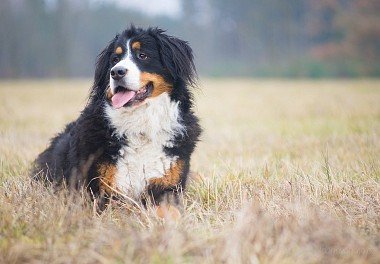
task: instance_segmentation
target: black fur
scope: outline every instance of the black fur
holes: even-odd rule
[[[80,115],[77,120],[67,125],[64,131],[51,140],[49,147],[39,155],[35,162],[34,177],[59,184],[65,183],[76,188],[87,187],[95,199],[101,195],[97,165],[103,163],[116,164],[119,157],[119,150],[129,139],[115,137],[115,132],[105,114],[102,106],[107,102],[107,90],[110,78],[110,70],[113,65],[114,51],[117,45],[125,45],[126,39],[136,39],[144,43],[153,59],[148,62],[139,62],[138,67],[143,71],[158,74],[163,77],[165,81],[174,87],[170,95],[171,100],[179,102],[181,119],[185,129],[185,135],[176,137],[172,148],[164,148],[167,156],[176,156],[185,163],[181,173],[181,179],[178,185],[165,188],[158,186],[149,186],[148,191],[155,201],[159,201],[165,192],[171,192],[185,187],[186,180],[189,172],[190,158],[201,132],[197,117],[192,113],[192,95],[189,87],[196,85],[196,73],[193,58],[192,51],[187,42],[178,39],[165,34],[163,30],[155,28],[144,29],[131,27],[115,37],[99,55],[97,59],[94,82],[87,105]]]

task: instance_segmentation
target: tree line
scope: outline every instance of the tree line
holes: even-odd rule
[[[1,0],[0,5],[0,77],[7,78],[51,77],[83,77],[92,76],[96,56],[113,36],[132,23],[139,26],[157,26],[168,30],[168,34],[175,35],[189,41],[194,50],[199,74],[211,76],[337,77],[380,76],[380,6],[380,0],[290,0],[286,1],[274,0],[238,0],[206,0],[182,1],[183,13],[177,18],[161,16],[151,17],[135,11],[123,9],[111,2],[97,4],[89,0],[76,1],[70,0],[47,1],[41,0]]]

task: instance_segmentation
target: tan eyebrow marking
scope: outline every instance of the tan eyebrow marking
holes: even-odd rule
[[[120,46],[116,48],[115,52],[116,54],[120,54],[124,51],[123,50]]]
[[[132,45],[132,49],[140,49],[141,47],[141,43],[137,41],[138,42],[134,42]]]

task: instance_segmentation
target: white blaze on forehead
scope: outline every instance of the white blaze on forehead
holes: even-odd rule
[[[118,81],[116,81],[111,78],[110,79],[110,85],[113,90],[119,85],[124,85],[130,90],[134,90],[136,91],[140,89],[140,78],[141,72],[133,60],[132,49],[130,45],[130,40],[127,40],[126,48],[126,52],[124,56],[114,67],[119,66],[123,66],[125,67],[127,71],[126,75],[122,80]]]

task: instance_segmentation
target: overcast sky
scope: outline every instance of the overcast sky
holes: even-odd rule
[[[181,12],[181,0],[92,0],[95,2],[115,2],[121,6],[141,11],[149,15],[166,15],[174,17],[180,16]]]

